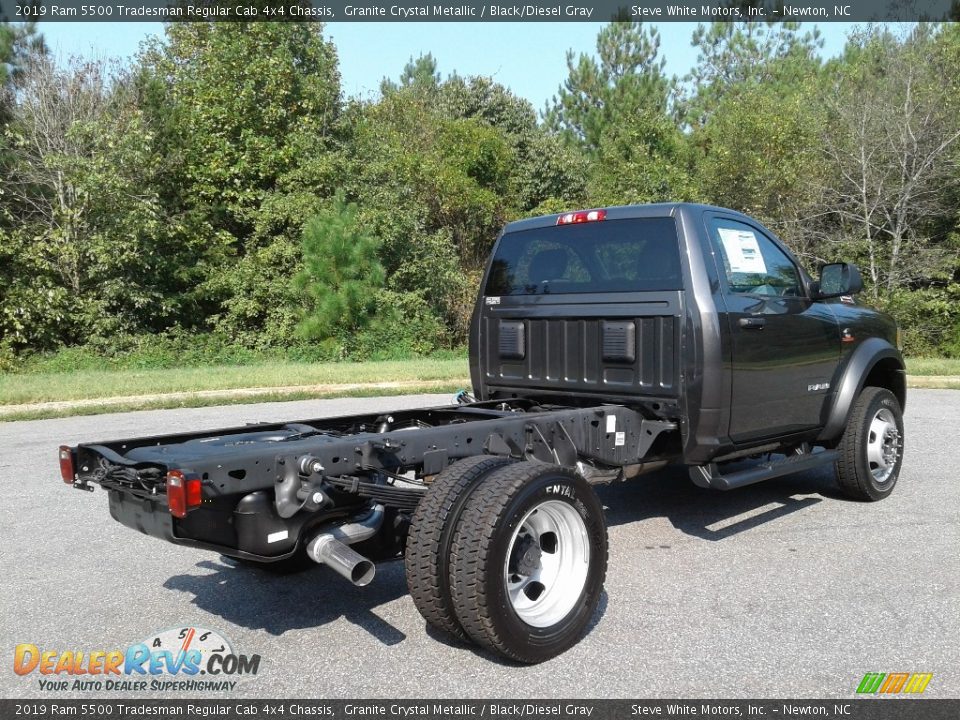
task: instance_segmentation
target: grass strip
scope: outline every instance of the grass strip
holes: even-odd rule
[[[909,376],[941,376],[945,377],[950,376],[956,378],[960,377],[960,358],[906,358],[906,368]]]
[[[356,363],[265,363],[260,365],[196,367],[175,369],[125,370],[88,370],[60,373],[38,374],[0,374],[0,405],[18,405],[33,403],[164,394],[170,393],[276,387],[367,384],[372,383],[446,380],[452,383],[469,375],[466,359],[441,359],[420,358],[411,360]]]
[[[0,374],[0,421],[22,420],[97,414],[138,410],[239,404],[320,398],[383,396],[429,392],[445,393],[469,386],[467,360],[422,358],[413,360],[357,363],[306,363],[280,362],[246,366],[225,366],[140,370],[90,370],[43,374]],[[908,358],[908,387],[921,388],[960,389],[960,359]]]
[[[467,379],[456,381],[447,380],[418,382],[386,383],[371,385],[320,386],[292,388],[256,388],[257,392],[227,391],[220,393],[170,394],[151,397],[124,397],[84,402],[64,402],[0,407],[0,422],[24,420],[30,420],[159,409],[186,408],[319,399],[355,397],[373,397],[433,393],[453,393],[470,385]]]

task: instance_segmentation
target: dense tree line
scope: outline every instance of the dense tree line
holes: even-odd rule
[[[770,224],[815,272],[817,263],[848,258],[861,264],[871,300],[899,315],[912,353],[960,352],[960,25],[920,24],[904,36],[876,26],[852,34],[841,57],[822,62],[818,35],[791,23],[714,24],[699,27],[691,38],[699,58],[689,77],[668,78],[657,31],[640,23],[622,22],[600,30],[596,55],[567,56],[568,78],[542,113],[488,77],[442,76],[432,55],[412,59],[396,79],[385,78],[375,101],[343,97],[335,48],[317,24],[171,24],[130,63],[80,60],[54,63],[34,26],[0,26],[0,365],[12,366],[25,354],[81,345],[106,355],[164,343],[279,350],[301,357],[351,357],[424,352],[463,344],[482,263],[501,225],[509,219],[570,208],[666,200],[699,200],[743,210]]]

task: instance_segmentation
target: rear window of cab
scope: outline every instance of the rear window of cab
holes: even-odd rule
[[[542,295],[677,290],[682,288],[677,230],[673,217],[599,221],[546,227],[508,233],[502,236],[492,261],[485,289],[486,296]]]

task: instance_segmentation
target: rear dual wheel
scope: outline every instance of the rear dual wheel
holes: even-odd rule
[[[437,476],[426,495],[419,504],[412,518],[405,551],[405,565],[408,588],[415,605],[423,617],[433,626],[464,640],[468,638],[457,620],[451,602],[449,585],[447,581],[451,543],[456,523],[473,491],[484,478],[514,461],[505,457],[482,455],[463,459],[449,466]]]
[[[449,631],[455,619],[454,634],[521,663],[539,663],[562,653],[580,640],[599,605],[607,563],[607,538],[601,504],[587,482],[569,470],[555,466],[526,462],[501,465],[473,483],[460,503],[460,514],[448,513],[444,521],[450,542],[445,575],[432,581],[443,589],[436,595],[442,603],[442,624],[430,619],[438,615],[435,604],[429,604],[424,615],[430,623]],[[408,563],[408,580],[413,595],[416,582],[411,580]],[[423,614],[423,603],[413,598]]]

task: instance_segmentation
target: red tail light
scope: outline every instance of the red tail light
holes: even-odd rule
[[[174,517],[184,518],[189,510],[200,506],[202,502],[202,483],[199,477],[185,473],[180,470],[172,470],[167,473],[166,484],[166,492],[169,511]]]
[[[201,506],[202,500],[202,486],[200,478],[188,478],[186,488],[186,500],[187,508],[190,509]]]
[[[75,479],[75,472],[73,456],[73,452],[69,446],[60,446],[59,451],[59,460],[61,476],[64,483],[72,485]]]
[[[606,217],[606,211],[602,209],[589,210],[565,213],[559,216],[556,223],[558,225],[576,224],[588,222],[603,221]]]

